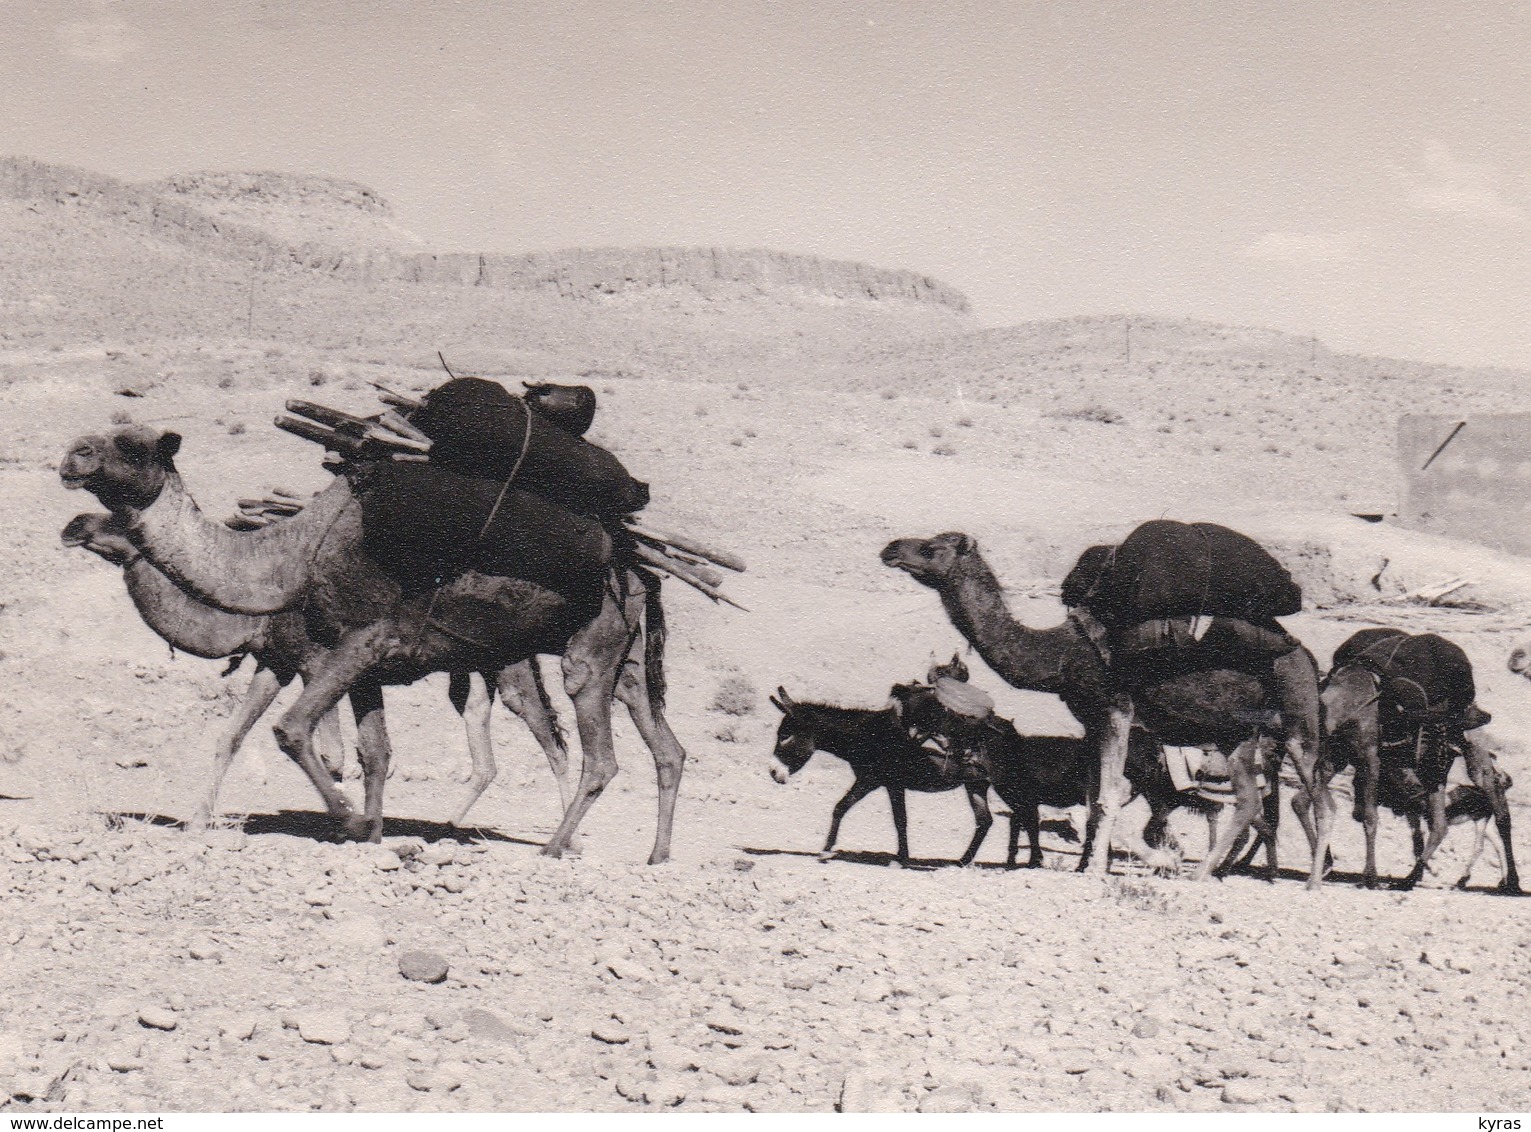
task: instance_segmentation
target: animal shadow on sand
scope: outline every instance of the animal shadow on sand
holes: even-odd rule
[[[320,842],[340,841],[332,818],[322,812],[283,809],[272,813],[252,813],[230,821],[228,828],[235,828],[250,836],[284,835]],[[386,818],[384,825],[383,836],[415,838],[429,842],[448,840],[460,842],[495,842],[541,848],[543,842],[510,836],[488,828],[457,826],[447,822],[408,818]],[[165,815],[113,811],[100,814],[108,823],[114,825],[131,822],[184,830],[186,823],[181,819]]]
[[[762,857],[797,857],[878,867],[886,867],[897,861],[897,853],[880,851],[836,849],[826,860],[819,851],[746,846],[738,846],[738,850],[746,855]],[[1042,830],[1053,834],[1060,840],[1078,843],[1078,837],[1071,822],[1049,819],[1041,823]],[[905,866],[911,870],[928,871],[950,868],[959,862],[955,859],[911,857]],[[971,867],[986,870],[1009,871],[1005,864],[997,862],[974,862]],[[1077,856],[1077,850],[1050,848],[1050,852]]]

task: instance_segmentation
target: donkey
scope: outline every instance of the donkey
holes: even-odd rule
[[[1007,867],[1017,867],[1020,830],[1026,829],[1030,847],[1028,869],[1042,866],[1039,806],[1067,809],[1088,805],[1098,761],[1086,740],[1074,737],[1021,735],[1010,721],[996,715],[977,721],[960,716],[942,703],[936,688],[914,684],[893,686],[892,696],[900,708],[900,720],[914,738],[945,744],[984,772],[998,797],[1010,807]],[[1134,726],[1130,734],[1126,774],[1134,797],[1145,796],[1152,814],[1144,831],[1145,842],[1156,849],[1165,843],[1170,814],[1184,807],[1207,817],[1210,847],[1216,844],[1217,821],[1225,803],[1177,789],[1164,765],[1162,747],[1148,731]],[[1081,855],[1087,859],[1094,844],[1095,822],[1087,820]],[[949,666],[942,666],[944,676],[964,680]]]
[[[868,710],[794,701],[781,686],[769,701],[782,712],[769,773],[781,785],[805,766],[817,750],[832,754],[848,763],[856,776],[852,786],[834,806],[828,836],[819,857],[832,858],[842,820],[853,806],[879,788],[887,790],[897,837],[897,859],[902,866],[910,863],[905,792],[939,793],[965,788],[975,821],[975,834],[958,864],[970,866],[993,822],[987,801],[988,781],[973,764],[912,738],[901,724],[896,709]]]

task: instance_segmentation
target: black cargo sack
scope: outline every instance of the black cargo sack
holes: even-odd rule
[[[428,463],[397,463],[385,461],[368,466],[352,485],[361,504],[366,554],[410,591],[428,587],[465,570],[535,582],[576,601],[598,591],[613,555],[612,538],[598,520],[572,513],[531,492],[515,488],[508,490],[486,533],[478,537],[503,486],[493,481],[460,475]]]
[[[631,477],[615,456],[540,418],[498,383],[478,378],[453,378],[426,395],[424,407],[415,413],[410,421],[433,440],[429,463],[460,475],[501,481],[515,473],[516,485],[578,513],[612,518],[638,511],[649,502],[649,486]]]
[[[573,386],[544,383],[522,382],[526,390],[523,396],[525,402],[545,417],[575,437],[582,437],[592,425],[597,406],[596,394],[589,386]]]
[[[1230,617],[1265,626],[1273,618],[1301,612],[1301,591],[1285,568],[1254,540],[1220,525],[1157,520],[1141,524],[1121,543],[1083,604],[1108,627],[1119,628],[1159,618],[1210,616]]]
[[[1415,724],[1441,724],[1468,729],[1488,723],[1488,715],[1474,708],[1475,684],[1470,660],[1459,646],[1435,634],[1410,635],[1397,630],[1367,629],[1352,636],[1335,651],[1333,668],[1357,665],[1372,671],[1379,678],[1380,704],[1385,724],[1389,718]]]

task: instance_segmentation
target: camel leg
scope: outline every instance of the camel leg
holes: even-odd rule
[[[506,708],[524,722],[543,751],[557,783],[562,811],[566,811],[574,796],[575,784],[568,747],[542,681],[541,672],[536,658],[532,657],[523,662],[501,669],[496,678],[499,695]]]
[[[274,727],[278,745],[310,778],[331,816],[341,823],[344,835],[359,838],[370,835],[369,822],[358,817],[319,761],[313,749],[313,734],[321,716],[336,706],[339,701],[385,655],[390,627],[385,621],[364,629],[347,634],[327,656],[322,666],[306,680],[302,693]],[[368,763],[377,761],[375,754],[370,758],[361,742],[364,776],[371,772]],[[381,791],[381,782],[375,785],[368,781],[367,794]]]
[[[578,787],[561,823],[542,851],[544,855],[556,858],[563,856],[585,815],[618,771],[612,730],[611,703],[615,688],[615,674],[604,671],[594,658],[571,650],[563,659],[565,688],[573,702],[576,723],[582,750],[582,763]]]
[[[649,861],[651,865],[669,861],[674,815],[686,754],[664,716],[662,705],[654,702],[641,659],[641,638],[623,668],[617,687],[617,698],[622,701],[654,760],[658,790],[658,816],[655,842]]]
[[[865,779],[857,778],[845,794],[833,807],[830,828],[823,848],[820,852],[821,859],[828,859],[833,853],[842,821],[850,809],[883,784]]]
[[[1497,891],[1508,894],[1521,894],[1521,889],[1513,853],[1510,813],[1502,782],[1491,753],[1479,744],[1464,737],[1463,750],[1464,760],[1471,779],[1489,798],[1493,809],[1495,824],[1503,854],[1503,873]]]
[[[1317,690],[1317,672],[1315,660],[1304,650],[1299,648],[1277,659],[1273,666],[1285,736],[1285,752],[1291,758],[1301,786],[1313,802],[1315,814],[1315,832],[1307,887],[1312,891],[1321,888],[1335,813],[1334,802],[1324,770],[1321,744],[1320,699]],[[1275,861],[1273,845],[1269,851]]]
[[[1252,825],[1268,837],[1263,814],[1263,802],[1258,789],[1254,762],[1259,755],[1259,741],[1257,737],[1240,744],[1228,757],[1229,772],[1236,798],[1234,811],[1227,828],[1222,831],[1215,846],[1201,863],[1194,878],[1201,881],[1212,875],[1221,876],[1224,871],[1222,865],[1229,856],[1235,843]]]
[[[1488,843],[1488,819],[1478,819],[1473,822],[1474,830],[1474,842],[1470,857],[1461,876],[1454,886],[1460,890],[1465,890],[1468,886],[1472,872]]]
[[[391,753],[384,716],[382,686],[373,679],[362,679],[352,685],[349,696],[357,728],[359,758],[362,763],[365,787],[365,817],[369,842],[381,842],[383,827],[383,795]]]
[[[1098,793],[1091,811],[1102,850],[1092,870],[1102,875],[1108,874],[1110,870],[1111,839],[1118,813],[1128,797],[1131,787],[1124,774],[1129,746],[1129,737],[1133,716],[1131,704],[1119,702],[1110,709],[1099,735],[1099,770]],[[1092,862],[1088,849],[1081,855],[1080,872],[1090,869]],[[1095,838],[1087,839],[1092,848]]]
[[[452,702],[463,718],[471,765],[466,796],[450,820],[453,826],[462,826],[469,811],[496,777],[497,769],[492,747],[491,726],[494,687],[483,674],[452,674],[449,694]]]
[[[1417,853],[1415,863],[1408,876],[1395,883],[1394,888],[1401,891],[1411,890],[1424,875],[1430,858],[1443,841],[1448,830],[1446,815],[1446,788],[1443,784],[1430,792],[1427,799],[1426,812],[1428,831],[1423,850]]]
[[[1379,881],[1376,860],[1376,837],[1379,823],[1378,800],[1377,796],[1381,765],[1374,748],[1369,753],[1363,749],[1356,761],[1353,785],[1356,800],[1355,807],[1363,828],[1365,844],[1365,859],[1362,884],[1366,889],[1375,889]],[[1418,832],[1417,820],[1411,818],[1417,838]],[[1421,846],[1416,842],[1414,855],[1419,856]]]
[[[889,784],[886,788],[888,792],[897,839],[897,858],[900,865],[907,866],[911,863],[908,842],[906,800],[904,788]]]
[[[969,845],[959,861],[959,866],[964,867],[971,865],[977,854],[993,823],[987,797],[988,788],[986,784],[980,785],[967,785],[966,789],[975,820],[975,832]]]
[[[191,831],[198,832],[205,830],[216,810],[218,794],[227,771],[251,728],[270,706],[285,683],[282,678],[268,668],[257,667],[246,693],[229,725],[217,744],[209,788],[188,826]]]
[[[338,708],[325,713],[318,723],[314,739],[316,752],[322,764],[333,780],[340,781],[343,775],[345,750]]]

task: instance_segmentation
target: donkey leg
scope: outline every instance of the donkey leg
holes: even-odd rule
[[[846,793],[833,807],[830,828],[823,848],[820,852],[821,859],[827,859],[832,855],[838,836],[842,820],[851,808],[883,784],[868,780],[857,778]]]
[[[215,748],[213,768],[208,789],[187,827],[197,833],[206,828],[216,810],[218,794],[227,771],[249,731],[276,698],[284,682],[277,674],[266,668],[258,667],[234,716]]]
[[[1469,774],[1473,781],[1488,797],[1493,809],[1495,824],[1503,854],[1503,875],[1497,891],[1508,894],[1521,894],[1521,889],[1513,853],[1510,814],[1502,780],[1490,752],[1483,746],[1469,739],[1463,745],[1464,757]]]
[[[1021,830],[1021,820],[1016,807],[1011,805],[1008,820],[1008,835],[1006,867],[1011,869],[1015,868],[1017,864],[1019,837]]]
[[[624,704],[654,760],[658,790],[658,814],[655,842],[649,860],[650,865],[669,861],[675,808],[687,753],[667,723],[662,706],[654,702],[642,664],[631,657],[624,665],[617,687],[617,696]],[[632,652],[642,657],[641,637]]]
[[[959,861],[959,866],[964,867],[971,865],[994,821],[988,804],[987,794],[988,790],[987,784],[982,785],[967,785],[966,789],[975,820],[975,831],[968,847]]]
[[[911,863],[908,842],[906,801],[904,788],[890,784],[886,788],[888,793],[897,837],[897,858],[900,865],[907,866]]]
[[[1022,820],[1028,836],[1029,848],[1028,868],[1040,868],[1044,862],[1040,836],[1041,830],[1041,822],[1039,804],[1034,798],[1030,798],[1020,807]],[[1014,865],[1015,851],[1015,843],[1014,828],[1012,824],[1010,865]]]

